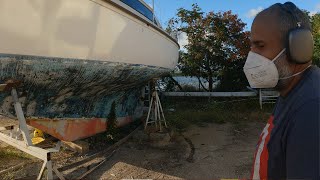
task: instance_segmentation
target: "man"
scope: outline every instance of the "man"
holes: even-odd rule
[[[244,71],[251,87],[256,88],[275,88],[280,94],[272,115],[269,120],[260,137],[256,150],[255,157],[251,179],[320,179],[319,135],[320,123],[320,72],[319,68],[311,65],[311,61],[313,46],[313,42],[311,32],[311,26],[307,15],[290,2],[282,4],[277,3],[259,13],[254,20],[251,31],[251,49],[244,67]]]

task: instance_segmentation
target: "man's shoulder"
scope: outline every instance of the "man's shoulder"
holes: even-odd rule
[[[319,77],[320,75],[320,68],[316,66],[311,66],[310,69],[311,76],[315,77]]]
[[[311,66],[310,69],[311,75],[315,77],[319,76],[317,77],[319,77],[320,75],[320,68],[316,66]]]
[[[314,103],[319,104],[320,104],[320,70],[317,66],[312,66],[305,76],[303,78],[301,84],[297,86],[290,95],[285,100],[286,103],[287,101],[286,107],[282,107],[287,111],[288,114],[294,114],[299,110],[304,107],[306,108],[313,105]]]
[[[302,86],[296,95],[298,97],[293,105],[292,112],[294,115],[298,115],[299,113],[303,113],[305,116],[307,111],[310,116],[317,116],[318,119],[319,117],[320,93],[320,68],[316,67],[317,66],[312,66],[309,71],[306,75],[303,80],[304,81]]]
[[[306,82],[304,82],[300,92],[298,93],[302,93],[304,98],[305,99],[309,101],[309,100],[314,99],[318,99],[320,96],[320,68],[316,67],[317,66],[312,66],[306,77],[302,80]]]

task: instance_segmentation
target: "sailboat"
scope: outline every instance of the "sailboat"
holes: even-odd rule
[[[142,90],[147,82],[154,78],[167,74],[177,65],[179,46],[175,36],[164,31],[156,17],[152,8],[142,0],[0,0],[0,84],[4,84],[9,81],[17,81],[21,85],[16,88],[28,124],[49,134],[61,140],[72,141],[88,137],[107,130],[107,117],[111,110],[111,104],[115,103],[115,111],[117,118],[117,125],[122,126],[142,117],[143,113]],[[1,92],[0,97],[0,114],[15,116],[15,111],[12,105],[13,101],[10,92]]]

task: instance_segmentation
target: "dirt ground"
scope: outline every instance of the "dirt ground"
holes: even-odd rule
[[[176,136],[174,140],[170,145],[163,147],[153,147],[149,143],[141,141],[141,136],[133,138],[119,149],[113,157],[101,167],[88,177],[90,179],[208,179],[231,178],[249,178],[252,164],[254,151],[260,132],[264,125],[263,123],[250,123],[242,125],[241,131],[237,130],[234,124],[227,123],[225,124],[206,124],[202,127],[196,126],[189,127],[187,131],[183,133],[183,136]],[[184,139],[191,139],[189,142]]]
[[[149,137],[142,130],[137,132],[134,136],[119,148],[113,156],[100,167],[87,177],[87,179],[209,179],[232,178],[249,178],[251,168],[253,160],[254,149],[261,131],[265,123],[251,121],[247,123],[242,123],[240,128],[238,124],[230,123],[220,124],[210,123],[190,126],[181,134],[175,133],[168,145],[160,145],[150,141]],[[12,157],[0,156],[0,162],[4,161],[8,162],[5,167],[13,166],[22,162],[26,162],[31,161],[23,156],[13,157],[17,153],[13,153]],[[9,147],[0,143],[0,151]]]

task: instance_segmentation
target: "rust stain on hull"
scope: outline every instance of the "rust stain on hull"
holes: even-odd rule
[[[59,119],[37,118],[28,118],[27,121],[28,125],[40,129],[45,132],[61,140],[68,141],[73,141],[84,138],[92,136],[96,134],[101,133],[107,130],[107,120],[99,118],[83,119]],[[130,117],[123,118],[117,119],[118,124],[116,125],[119,127],[126,125],[134,120]]]

